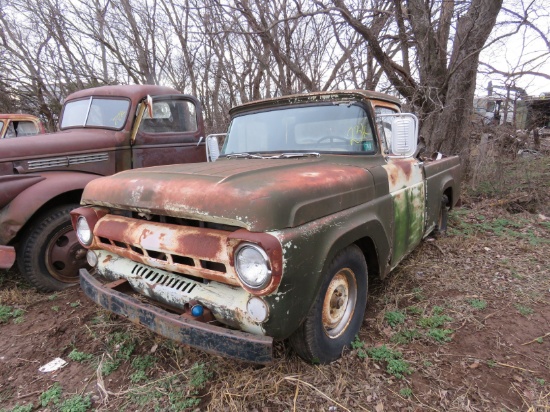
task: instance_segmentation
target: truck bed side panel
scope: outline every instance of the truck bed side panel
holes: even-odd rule
[[[427,203],[426,226],[427,229],[426,234],[430,232],[434,227],[437,221],[441,204],[441,197],[447,189],[451,189],[451,196],[449,200],[451,208],[456,205],[459,199],[461,175],[460,160],[457,156],[443,158],[439,160],[429,161],[425,163],[424,167],[427,184],[427,191],[426,195]]]

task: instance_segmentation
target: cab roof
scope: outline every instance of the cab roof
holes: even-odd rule
[[[154,85],[113,85],[111,86],[106,86],[84,89],[71,94],[67,97],[66,101],[92,96],[110,96],[127,97],[133,101],[138,100],[147,95],[165,95],[182,94],[177,90],[169,87]]]
[[[401,103],[399,99],[390,95],[378,92],[358,89],[359,90],[343,90],[320,92],[303,93],[254,101],[242,104],[231,109],[228,113],[232,116],[241,112],[257,109],[262,109],[270,107],[309,103],[327,101],[332,101],[356,99],[381,100],[390,103],[395,104],[400,107]]]

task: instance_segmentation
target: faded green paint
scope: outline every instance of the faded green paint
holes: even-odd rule
[[[393,195],[394,221],[394,238],[392,260],[392,267],[398,264],[400,260],[416,247],[422,238],[424,233],[424,216],[425,212],[424,199],[424,182],[403,190]]]

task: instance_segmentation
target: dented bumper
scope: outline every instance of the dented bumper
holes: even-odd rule
[[[9,246],[0,246],[0,269],[8,269],[14,264],[16,255],[15,253],[15,249],[13,247]]]
[[[80,269],[80,284],[85,294],[93,301],[110,311],[123,316],[135,323],[142,325],[156,333],[173,340],[205,351],[214,354],[255,363],[266,364],[272,362],[272,351],[273,341],[272,337],[260,336],[213,325],[176,315],[157,307],[142,302],[131,296],[103,285],[85,269]]]

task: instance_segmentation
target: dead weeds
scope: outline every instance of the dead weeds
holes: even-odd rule
[[[23,310],[23,320],[16,324],[13,315],[0,325],[0,404],[3,411],[47,410],[109,410],[306,411],[406,411],[432,410],[462,411],[509,410],[541,411],[550,409],[550,269],[550,227],[548,216],[550,159],[546,157],[498,163],[504,173],[494,173],[507,184],[491,181],[465,184],[463,207],[451,213],[448,237],[428,238],[384,281],[372,280],[366,318],[352,349],[331,365],[310,365],[299,360],[283,342],[276,345],[276,360],[271,366],[259,367],[212,356],[163,339],[95,307],[76,287],[50,296],[31,291],[14,272],[0,274],[0,306]],[[38,373],[38,368],[58,356],[68,361],[68,365],[51,374]]]

